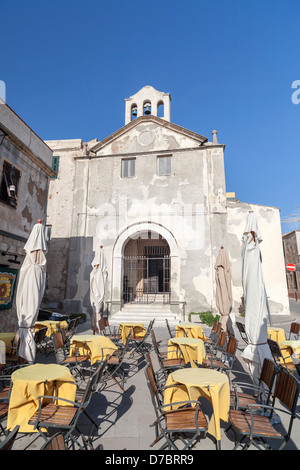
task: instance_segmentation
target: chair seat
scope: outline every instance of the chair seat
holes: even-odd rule
[[[65,358],[62,362],[60,362],[61,365],[66,364],[68,364],[73,363],[71,364],[78,362],[76,363],[84,362],[89,360],[89,357],[87,356],[71,356],[73,357],[69,357]]]
[[[120,360],[118,356],[112,356],[108,359],[107,364],[118,364]]]
[[[240,392],[237,393],[238,397],[238,404],[239,408],[245,408],[250,404],[256,404],[257,402],[254,396],[253,395]],[[230,405],[233,406],[236,404],[236,395],[234,392],[230,392]]]
[[[0,400],[8,399],[9,397],[9,393],[10,387],[8,386],[4,387],[0,392]]]
[[[36,411],[29,421],[29,424],[34,425],[39,417],[39,422],[41,422],[46,426],[69,426],[78,410],[74,407],[68,406],[61,406],[52,404],[48,404],[42,408],[40,418],[39,415],[39,411]]]
[[[180,430],[182,431],[195,430],[195,416],[196,408],[193,407],[189,408],[170,411],[165,413],[166,425],[168,430]],[[202,429],[207,429],[207,421],[203,412],[200,408],[198,411],[197,420],[198,427]]]
[[[0,403],[0,418],[6,417],[4,416],[8,413],[9,403],[7,402],[3,403]]]
[[[169,366],[184,365],[186,364],[184,360],[182,359],[180,360],[176,358],[172,359],[163,359],[163,363],[165,367]]]
[[[253,430],[253,436],[257,435],[258,436],[277,438],[282,437],[280,433],[271,425],[269,420],[267,417],[259,415],[253,415],[253,421],[254,425]],[[240,410],[230,410],[230,419],[233,425],[238,429],[240,433],[245,434],[249,434],[251,427],[251,418],[250,414],[244,411]]]

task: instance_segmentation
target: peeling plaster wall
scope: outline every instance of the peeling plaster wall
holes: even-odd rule
[[[229,255],[232,265],[231,269],[232,275],[234,305],[233,309],[237,313],[241,305],[241,299],[243,292],[241,281],[242,271],[242,238],[249,210],[253,210],[257,218],[258,224],[262,239],[260,246],[262,258],[262,268],[265,285],[270,307],[271,314],[290,314],[285,271],[285,265],[282,244],[282,240],[279,209],[271,207],[249,204],[238,202],[228,202],[228,226],[229,248]]]
[[[126,242],[126,233],[135,234],[148,223],[149,230],[165,235],[167,241],[176,243],[176,254],[171,255],[171,300],[186,302],[186,313],[211,309],[216,314],[215,295],[215,262],[221,246],[227,249],[232,265],[234,311],[238,313],[241,303],[242,292],[241,277],[241,239],[250,206],[256,212],[264,241],[261,246],[263,257],[263,270],[272,313],[289,313],[289,309],[284,270],[279,211],[275,208],[231,202],[226,199],[224,163],[224,146],[207,142],[202,145],[199,141],[156,122],[143,121],[112,139],[105,140],[106,144],[93,147],[96,142],[84,144],[81,140],[65,141],[54,141],[48,144],[60,158],[59,178],[51,181],[48,210],[48,222],[53,225],[51,246],[53,275],[50,295],[54,299],[63,301],[68,311],[90,312],[89,281],[92,260],[98,245],[103,244],[108,264],[108,278],[106,301],[111,302],[111,314],[120,310],[122,282],[122,248]],[[160,155],[172,155],[172,174],[168,176],[156,175],[157,159]],[[131,178],[121,178],[121,162],[124,157],[136,158],[136,175]]]

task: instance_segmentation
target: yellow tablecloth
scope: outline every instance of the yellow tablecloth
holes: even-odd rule
[[[125,344],[129,333],[132,329],[133,331],[133,337],[138,338],[143,338],[146,332],[146,330],[143,324],[144,323],[139,323],[128,322],[124,323],[120,323],[120,331],[122,338],[122,343]]]
[[[186,363],[190,363],[193,368],[197,367],[194,361],[201,365],[204,357],[206,357],[206,352],[203,340],[197,338],[179,337],[177,338],[173,338],[169,339],[168,344],[168,358],[171,359],[177,357],[176,352],[176,348],[180,348],[179,349],[183,358]]]
[[[7,347],[11,347],[13,345],[13,341],[16,335],[16,332],[2,332],[4,333],[0,333],[0,340],[4,342],[6,346]]]
[[[300,359],[300,340],[285,340],[280,342],[279,346],[280,346],[281,351],[286,363],[293,362],[293,359],[289,356],[293,355],[299,359]]]
[[[67,329],[68,325],[69,324],[65,321],[64,321],[44,320],[46,321],[38,321],[34,324],[34,328],[35,330],[47,327],[47,331],[46,336],[49,337],[54,333],[55,333],[60,329]]]
[[[27,424],[29,420],[38,408],[38,397],[42,395],[54,395],[55,391],[54,381],[56,384],[58,397],[69,399],[74,402],[76,391],[76,384],[74,379],[68,368],[55,364],[35,364],[16,370],[12,375],[12,389],[10,398],[7,425],[7,430],[12,430],[16,425],[20,425],[20,432],[33,432],[33,426]],[[57,404],[66,404],[64,401]]]
[[[103,335],[97,335],[80,334],[72,336],[70,344],[70,356],[74,356],[76,349],[78,349],[80,354],[89,355],[92,365],[96,362],[104,359],[108,356],[111,356],[115,350],[119,349],[109,338]]]
[[[181,323],[175,326],[175,332],[176,337],[183,337],[187,335],[187,337],[202,339],[202,340],[206,339],[205,335],[204,334],[203,329],[200,325],[196,325],[192,323]]]
[[[286,339],[285,331],[283,328],[275,327],[268,327],[267,330],[268,337],[279,344],[283,341],[287,340]]]
[[[170,374],[167,379],[166,386],[174,385],[170,388],[166,388],[164,396],[164,404],[172,403],[172,409],[176,409],[176,403],[187,399],[192,400],[198,400],[201,395],[209,400],[213,409],[213,413],[210,420],[208,428],[208,432],[212,435],[219,441],[221,441],[220,420],[228,422],[229,417],[230,399],[230,392],[229,381],[227,375],[214,370],[198,368],[184,368],[176,371]]]

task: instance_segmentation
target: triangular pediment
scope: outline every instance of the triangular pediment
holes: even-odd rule
[[[162,151],[186,148],[196,148],[201,146],[207,142],[207,138],[203,136],[160,118],[151,115],[149,116],[142,116],[137,118],[106,138],[99,142],[91,148],[91,152],[97,155],[109,155],[146,152],[151,151]]]

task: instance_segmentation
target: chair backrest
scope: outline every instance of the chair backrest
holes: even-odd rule
[[[153,370],[150,364],[149,363],[146,367],[145,372],[147,382],[150,392],[153,404],[154,404],[154,406],[158,404],[157,401],[157,389],[154,375]]]
[[[244,325],[240,322],[236,321],[236,325],[238,329],[242,339],[248,344],[248,339],[246,331]]]
[[[0,450],[11,450],[19,430],[19,425],[17,425],[6,437],[4,440],[5,441],[0,442]]]
[[[267,342],[268,344],[272,355],[275,363],[278,365],[281,365],[280,360],[281,358],[283,361],[283,356],[280,348],[278,343],[275,341],[269,338],[268,337]]]
[[[228,339],[228,341],[226,349],[226,353],[228,356],[235,357],[236,352],[238,343],[235,337],[231,336]]]
[[[64,343],[63,334],[61,331],[57,331],[57,332],[52,334],[52,339],[55,352],[56,352],[59,350],[64,348]]]
[[[100,333],[105,330],[106,326],[107,326],[106,323],[106,319],[103,317],[101,317],[99,321],[99,323]]]
[[[96,388],[99,378],[99,373],[98,368],[91,376],[88,380],[82,400],[80,401],[82,408],[86,408],[90,402],[92,395]]]
[[[54,435],[41,447],[40,451],[41,450],[55,450],[53,451],[62,450],[67,450],[66,447],[66,445],[64,439],[64,435],[61,433],[59,433]]]
[[[73,330],[77,319],[75,318],[73,319],[71,319],[68,324],[67,331],[71,331]]]
[[[169,324],[168,319],[165,319],[166,324],[168,331],[168,332],[170,336],[171,339],[174,335],[172,335],[172,332]]]
[[[38,344],[45,338],[48,328],[46,327],[38,329],[35,333],[34,338],[34,339],[37,345]]]
[[[274,396],[290,410],[292,414],[295,414],[296,410],[297,403],[299,395],[299,390],[300,384],[296,378],[284,368],[281,368],[278,372],[275,385]]]
[[[267,385],[267,386],[270,391],[273,387],[274,382],[278,369],[274,361],[273,361],[269,359],[265,358],[263,364],[260,375],[259,381],[262,382]]]
[[[298,338],[300,331],[300,324],[296,322],[292,322],[290,326],[289,337],[290,339],[292,334],[293,335],[297,337]]]
[[[226,332],[222,331],[221,331],[219,336],[217,345],[218,349],[222,349],[224,348],[226,344],[226,340],[227,336]]]

